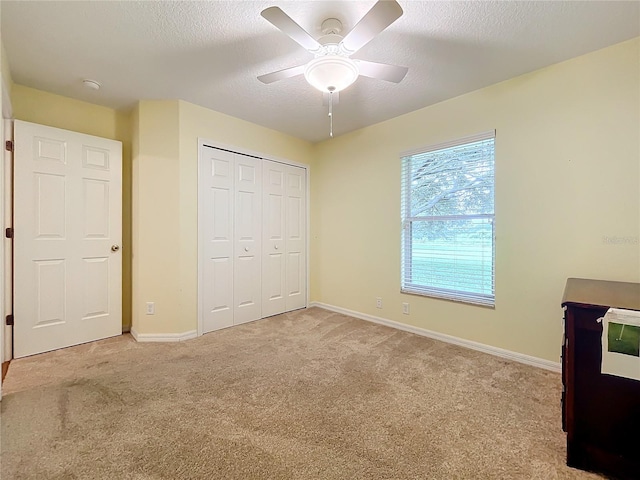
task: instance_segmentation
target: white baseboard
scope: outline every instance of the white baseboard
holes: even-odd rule
[[[561,364],[558,362],[554,362],[520,353],[511,351],[456,337],[405,324],[391,320],[319,302],[310,302],[309,307],[317,307],[386,326],[434,339],[490,354],[496,356],[532,366],[556,372],[561,372]]]
[[[162,334],[150,333],[146,334],[142,333],[138,333],[133,327],[129,330],[131,334],[137,342],[178,342],[187,340],[192,339],[197,337],[197,331],[195,330],[181,333],[177,333],[169,334],[171,333]]]

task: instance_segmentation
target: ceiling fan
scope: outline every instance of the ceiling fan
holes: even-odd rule
[[[379,0],[346,35],[342,36],[342,24],[338,19],[332,18],[325,20],[322,24],[323,36],[316,40],[277,6],[264,9],[261,14],[264,18],[315,56],[306,64],[288,68],[267,74],[258,76],[258,80],[266,84],[303,74],[311,85],[333,98],[333,94],[343,90],[355,82],[359,75],[399,83],[406,75],[409,68],[349,58],[356,52],[399,18],[403,14],[403,10],[395,0]]]

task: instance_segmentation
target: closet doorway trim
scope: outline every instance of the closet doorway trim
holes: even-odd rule
[[[197,253],[198,251],[197,266],[197,305],[198,323],[197,330],[198,336],[202,336],[204,331],[203,324],[203,265],[204,259],[202,242],[200,238],[201,228],[201,223],[200,212],[202,192],[202,182],[200,178],[201,152],[202,148],[205,147],[230,152],[236,154],[302,168],[306,170],[306,190],[305,194],[306,208],[306,236],[305,243],[306,253],[305,257],[306,273],[306,288],[305,294],[306,298],[305,302],[307,309],[309,305],[310,285],[310,263],[309,259],[310,253],[310,166],[307,164],[262,153],[243,148],[214,141],[204,138],[198,137],[198,161],[197,165],[198,177],[198,182],[197,201],[198,205],[197,224]]]

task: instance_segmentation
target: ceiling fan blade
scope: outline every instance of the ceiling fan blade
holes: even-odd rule
[[[267,74],[256,77],[263,83],[268,84],[281,80],[293,77],[304,73],[305,65],[299,65],[301,66],[292,67],[281,70]]]
[[[262,11],[261,14],[264,18],[307,50],[312,51],[318,50],[321,46],[316,40],[293,20],[283,11],[279,7],[270,7]]]
[[[341,43],[348,51],[354,53],[361,48],[400,17],[403,13],[401,6],[394,0],[379,0],[354,27],[346,36]]]
[[[372,78],[385,80],[391,82],[398,83],[402,81],[408,72],[408,67],[404,67],[367,61],[361,60],[354,60],[358,67],[360,75],[363,75]]]

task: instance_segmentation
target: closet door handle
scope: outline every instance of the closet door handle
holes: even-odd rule
[[[274,246],[275,250],[278,250],[278,245],[276,245]]]
[[[248,247],[244,247],[244,251],[247,252],[249,251],[249,248]]]

